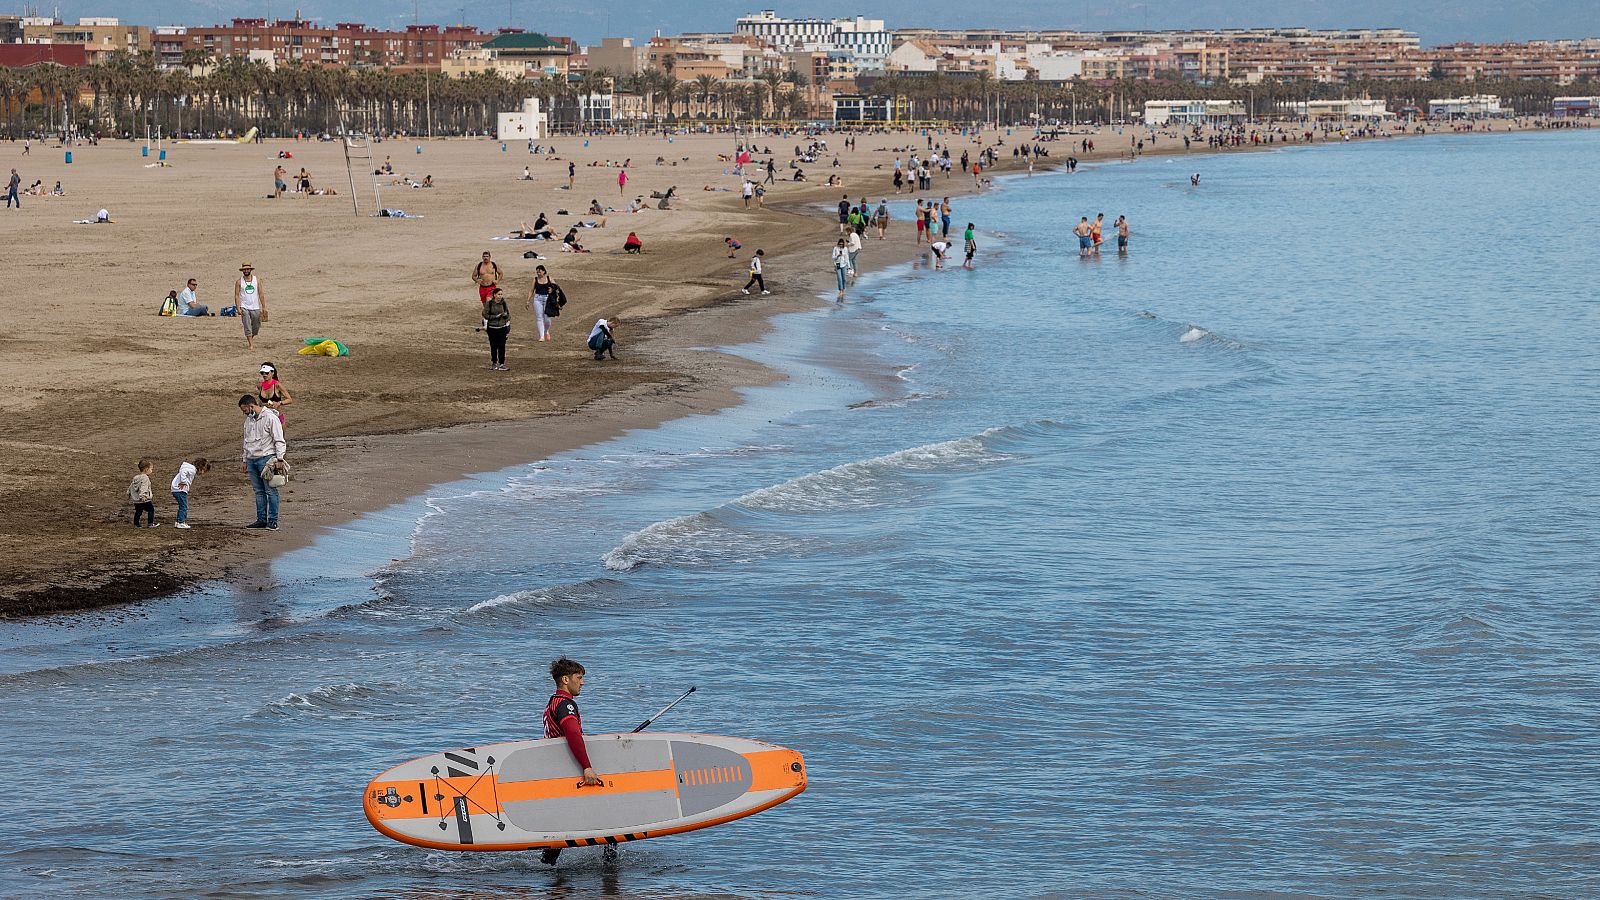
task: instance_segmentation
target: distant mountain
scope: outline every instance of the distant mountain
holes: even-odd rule
[[[1262,0],[1151,0],[1105,3],[1047,0],[976,7],[961,3],[930,4],[916,0],[816,0],[788,5],[772,0],[700,0],[686,3],[669,0],[326,0],[68,0],[60,5],[63,19],[104,15],[147,24],[221,24],[236,16],[289,18],[296,13],[327,23],[354,21],[378,28],[409,25],[415,12],[423,23],[467,23],[488,29],[507,25],[570,36],[588,44],[608,35],[644,38],[659,32],[731,30],[734,18],[772,4],[782,16],[850,16],[858,14],[885,19],[890,26],[1122,29],[1268,26],[1347,27],[1400,27],[1419,32],[1425,45],[1458,41],[1503,41],[1600,36],[1600,20],[1595,0]]]

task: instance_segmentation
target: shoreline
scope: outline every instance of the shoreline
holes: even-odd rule
[[[265,536],[225,527],[195,528],[202,552],[162,560],[160,550],[132,553],[109,571],[76,571],[69,577],[6,584],[0,618],[22,618],[121,606],[177,594],[203,583],[224,580],[242,588],[259,587],[269,579],[269,561],[313,542],[326,528],[341,525],[455,479],[536,461],[689,415],[713,413],[741,402],[739,390],[788,377],[725,350],[760,339],[780,314],[818,308],[832,301],[818,297],[832,287],[820,264],[828,244],[818,242],[834,224],[830,212],[820,208],[836,188],[810,184],[799,196],[771,201],[772,221],[757,241],[745,237],[746,255],[754,246],[782,247],[767,256],[769,272],[782,275],[781,289],[755,303],[735,293],[738,286],[685,276],[674,287],[694,288],[682,302],[627,321],[618,335],[626,366],[648,370],[621,385],[584,385],[592,389],[549,402],[553,408],[507,417],[330,434],[291,443],[291,454],[309,470],[294,480],[285,497],[285,529]],[[922,246],[907,241],[909,220],[895,219],[887,242],[878,242],[869,227],[861,273],[882,271],[916,259]],[[1160,143],[1141,156],[1192,155],[1319,146],[1312,142],[1219,149]],[[868,150],[852,153],[844,190],[862,197],[861,182],[873,176],[862,165],[890,159]],[[968,197],[982,190],[959,172],[942,185],[936,175],[935,196]],[[1069,155],[1057,144],[1035,170],[1040,175],[1059,173]],[[338,480],[338,503],[306,502],[324,480]],[[1029,176],[1004,156],[995,187]],[[1127,154],[1098,149],[1078,158],[1083,163],[1129,161]],[[736,194],[727,198],[711,196],[739,215]],[[914,141],[915,135],[895,133],[890,142]],[[948,135],[953,148],[968,139]],[[249,540],[252,550],[238,553],[239,544]],[[818,234],[801,236],[814,223]]]

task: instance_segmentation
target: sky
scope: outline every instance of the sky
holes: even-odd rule
[[[1270,26],[1345,27],[1400,27],[1418,32],[1427,45],[1461,41],[1517,41],[1541,38],[1600,37],[1600,20],[1596,0],[1212,0],[1144,0],[1137,2],[1075,2],[1036,0],[982,8],[963,3],[929,3],[924,0],[814,0],[786,5],[769,0],[785,18],[865,15],[886,20],[889,26],[1117,29]],[[732,0],[60,0],[59,9],[64,22],[84,16],[113,16],[138,24],[225,24],[234,16],[288,18],[296,13],[328,24],[350,20],[378,28],[410,24],[415,12],[423,23],[466,23],[489,29],[508,25],[572,37],[586,44],[605,36],[648,37],[656,33],[731,30],[737,16],[761,9],[761,1]],[[0,12],[25,12],[23,2],[0,0]],[[46,0],[26,0],[48,15],[54,5]]]

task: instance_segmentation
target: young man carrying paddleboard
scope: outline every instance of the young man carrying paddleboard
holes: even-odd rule
[[[586,786],[599,786],[605,783],[591,765],[583,737],[581,719],[575,699],[581,692],[586,671],[582,665],[563,656],[551,664],[550,673],[557,686],[544,711],[545,738],[565,738],[575,760],[582,769],[582,784]],[[560,848],[550,848],[543,851],[541,859],[545,864],[554,865],[560,853]]]

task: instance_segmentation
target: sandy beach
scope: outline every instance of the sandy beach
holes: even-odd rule
[[[809,307],[830,282],[828,253],[838,229],[828,208],[846,193],[854,200],[891,196],[892,147],[926,150],[925,138],[896,133],[860,136],[857,148],[807,165],[809,184],[789,182],[788,158],[801,137],[762,136],[780,163],[764,209],[745,210],[731,168],[732,136],[556,138],[554,159],[488,140],[388,141],[374,148],[402,175],[437,185],[423,190],[382,179],[383,204],[421,218],[354,217],[338,143],[180,144],[169,146],[170,168],[157,168],[130,142],[75,147],[69,166],[60,147],[4,148],[26,184],[63,182],[66,197],[30,198],[0,219],[10,253],[0,272],[0,385],[0,615],[34,614],[144,600],[209,578],[265,579],[268,560],[336,524],[462,475],[527,462],[639,427],[736,401],[735,388],[776,376],[740,358],[690,348],[724,346],[752,339],[774,314]],[[285,412],[293,474],[277,533],[246,532],[254,507],[248,477],[238,472],[241,394],[255,392],[257,366],[270,359],[296,400]],[[270,318],[250,350],[235,318],[158,317],[160,299],[192,277],[212,312],[232,303],[232,285],[247,260],[262,279]],[[485,249],[501,264],[513,307],[508,372],[490,372],[471,269]],[[611,207],[676,186],[674,210],[611,213],[606,228],[579,230],[589,254],[565,254],[558,243],[495,240],[545,212],[558,238],[595,199]],[[549,344],[538,344],[524,297],[541,261],[570,297]],[[125,490],[140,456],[153,459],[158,530],[134,530]],[[180,462],[198,455],[215,463],[191,493],[190,531],[174,529],[169,483]],[[869,228],[864,269],[903,263],[916,253],[912,223],[901,218],[881,244]],[[339,196],[268,198],[277,152],[292,175],[302,166]],[[594,362],[583,341],[596,318],[620,319],[618,361]],[[740,295],[750,252],[765,248],[770,297]],[[345,359],[296,355],[306,337],[338,338],[351,348]],[[1128,138],[1103,128],[1087,161],[1125,156]],[[958,197],[974,187],[959,171],[930,193]],[[953,156],[997,140],[992,129],[980,139],[951,134]],[[1021,132],[1005,144],[996,176],[1021,172],[1009,152]],[[625,192],[605,162],[631,160]],[[644,255],[620,252],[629,230],[644,240]],[[364,214],[372,208],[371,177],[357,176]],[[77,225],[104,207],[116,225]],[[1070,154],[1065,139],[1047,145],[1056,165]],[[731,234],[745,247],[731,260],[722,241]],[[566,190],[568,160],[577,163],[576,189]],[[1182,144],[1164,139],[1155,153],[1183,152]],[[831,173],[843,176],[843,189],[822,184]]]

